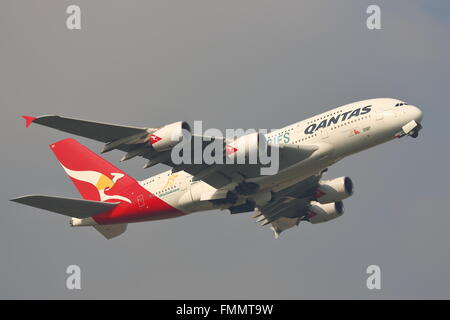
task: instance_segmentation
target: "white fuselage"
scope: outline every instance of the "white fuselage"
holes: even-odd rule
[[[310,157],[280,171],[276,175],[260,176],[246,180],[248,182],[256,182],[259,186],[258,193],[281,191],[311,176],[316,174],[345,157],[393,139],[402,134],[402,127],[413,121],[420,122],[423,114],[417,107],[405,104],[401,100],[384,98],[360,101],[342,106],[266,134],[267,141],[272,144],[314,145],[320,147]],[[218,208],[222,209],[230,206],[216,205],[209,201],[201,201],[202,194],[210,194],[218,190],[203,181],[193,181],[193,176],[184,171],[174,173],[170,170],[140,182],[144,188],[170,205],[185,213],[190,213]],[[257,198],[258,194],[245,197],[241,196],[237,203],[242,203],[249,197]],[[230,190],[237,185],[231,184],[222,188]]]

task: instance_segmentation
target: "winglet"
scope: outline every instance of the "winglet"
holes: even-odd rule
[[[29,116],[23,115],[22,118],[25,119],[26,123],[26,128],[28,128],[35,119],[36,121],[36,117]]]

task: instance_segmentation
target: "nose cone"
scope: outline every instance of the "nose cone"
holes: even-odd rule
[[[423,118],[423,114],[421,110],[418,107],[414,106],[408,106],[409,108],[408,113],[412,120],[414,120],[418,123],[422,123],[421,122]]]

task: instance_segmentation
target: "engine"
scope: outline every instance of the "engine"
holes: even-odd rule
[[[323,223],[339,217],[344,214],[344,209],[342,201],[333,202],[333,203],[322,204],[312,201],[307,214],[304,219],[308,221],[313,224]]]
[[[340,201],[347,198],[353,194],[353,184],[352,180],[348,177],[342,177],[331,180],[320,181],[319,186],[316,190],[314,196],[316,201],[322,204],[332,203],[333,202]]]
[[[183,121],[179,121],[171,124],[166,125],[158,129],[152,133],[149,137],[149,141],[152,146],[155,150],[159,152],[169,150],[182,141],[183,137],[183,130],[187,130],[190,134],[191,130],[188,123]]]
[[[256,132],[251,134],[245,135],[235,139],[227,145],[226,144],[225,151],[227,157],[234,160],[234,163],[243,164],[255,164],[259,163],[259,149],[267,150],[267,143],[265,138],[263,134],[259,134]]]

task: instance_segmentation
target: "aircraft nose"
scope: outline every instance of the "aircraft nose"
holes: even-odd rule
[[[409,108],[408,112],[412,120],[414,120],[418,123],[422,123],[421,122],[423,118],[423,114],[421,110],[418,107],[414,106],[409,106]]]

